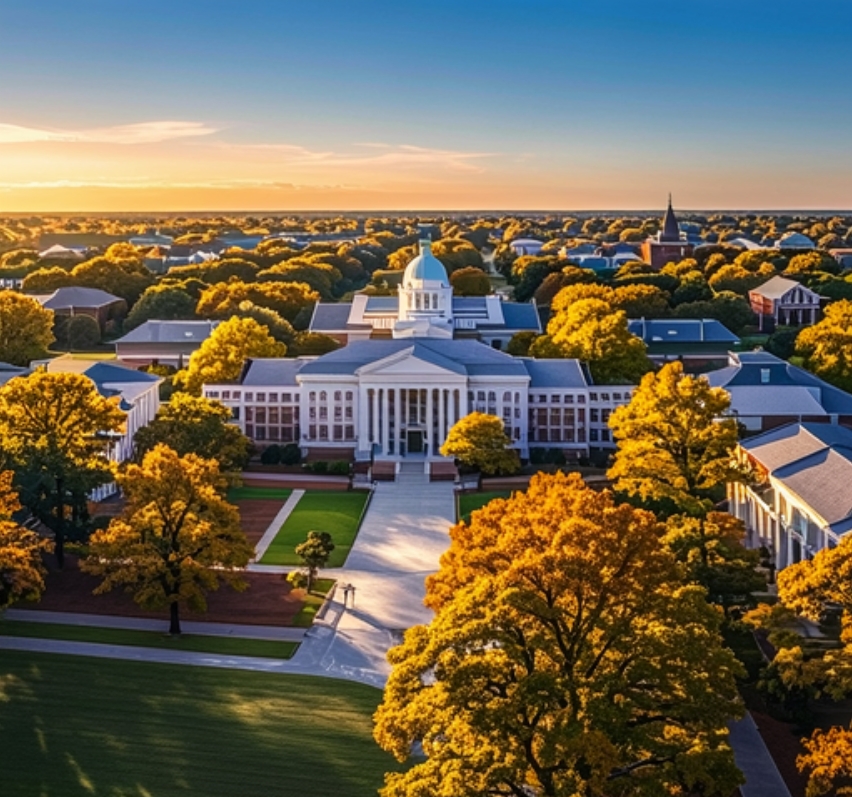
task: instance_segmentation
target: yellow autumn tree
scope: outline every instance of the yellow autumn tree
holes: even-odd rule
[[[90,539],[88,556],[81,564],[81,569],[104,579],[95,593],[104,593],[122,585],[132,593],[135,601],[145,609],[170,609],[170,634],[180,634],[180,607],[184,605],[194,611],[206,611],[206,594],[224,582],[237,589],[246,588],[241,572],[251,558],[252,550],[241,528],[237,509],[221,497],[226,483],[216,461],[189,454],[182,457],[165,445],[157,445],[145,455],[140,465],[131,464],[116,476],[126,499],[125,511],[105,529],[95,532]]]
[[[19,600],[37,600],[43,592],[45,571],[41,557],[41,552],[50,549],[50,543],[35,533],[24,528],[12,519],[14,514],[21,508],[12,486],[12,471],[5,471],[0,474],[0,610]]]
[[[178,372],[174,378],[174,384],[178,388],[195,395],[200,394],[203,385],[233,382],[237,380],[246,360],[250,358],[283,357],[287,351],[286,345],[275,340],[264,327],[252,318],[233,317],[217,326],[212,333],[192,355],[187,369]]]
[[[805,797],[821,797],[828,794],[837,796],[852,795],[852,725],[849,729],[833,727],[826,731],[816,730],[809,739],[804,740],[805,753],[797,757],[797,765],[800,771],[806,772],[809,778]]]
[[[512,442],[506,433],[501,419],[495,416],[478,412],[473,412],[462,418],[451,428],[440,450],[441,456],[457,458],[460,463],[468,468],[480,471],[486,475],[517,473],[520,465],[517,452],[512,448]]]
[[[67,535],[75,530],[74,524],[68,522],[67,510],[70,505],[75,516],[85,506],[87,493],[111,479],[107,450],[110,436],[123,430],[125,414],[118,406],[118,398],[104,398],[90,379],[80,374],[39,372],[13,379],[0,389],[0,447],[10,460],[16,476],[21,502],[53,531],[57,561],[61,568],[64,562],[64,543]]]
[[[393,669],[375,719],[375,739],[401,762],[414,757],[406,772],[387,774],[383,797],[428,794],[467,797],[486,795],[597,795],[641,797],[655,795],[726,794],[742,781],[727,741],[727,720],[741,713],[734,677],[740,668],[719,637],[717,612],[707,604],[701,587],[682,584],[676,560],[660,542],[660,526],[652,514],[615,501],[612,492],[589,489],[577,475],[536,475],[527,491],[491,503],[451,529],[451,544],[438,573],[427,580],[427,604],[436,611],[432,623],[407,630],[403,643],[388,653]],[[419,746],[426,757],[412,755]]]
[[[796,340],[796,353],[804,358],[805,367],[827,381],[846,391],[852,390],[852,301],[843,299],[828,305],[824,311],[824,318],[816,324],[801,331]]]
[[[50,345],[54,340],[53,329],[54,316],[52,311],[43,308],[34,298],[9,290],[2,290],[0,294],[0,360],[19,366],[26,366],[33,360],[45,356]]]

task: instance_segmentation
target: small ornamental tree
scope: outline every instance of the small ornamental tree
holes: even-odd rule
[[[464,467],[479,470],[486,475],[516,473],[520,467],[517,453],[512,447],[512,442],[506,433],[501,419],[495,416],[474,411],[461,419],[453,426],[440,450],[441,456],[457,458]]]
[[[319,569],[325,567],[331,554],[335,548],[330,533],[322,531],[309,531],[306,540],[295,547],[295,553],[301,558],[306,570],[307,580],[307,591],[310,592],[317,577]]]
[[[165,445],[157,445],[143,457],[141,464],[131,464],[116,476],[126,499],[126,507],[122,515],[111,522],[108,528],[94,533],[90,540],[89,555],[80,566],[85,571],[104,578],[96,593],[106,592],[124,585],[139,605],[147,609],[170,609],[170,634],[180,634],[179,606],[184,605],[195,611],[206,611],[206,592],[217,589],[223,581],[239,591],[247,586],[239,572],[249,561],[253,552],[241,528],[238,511],[222,497],[225,483],[216,461],[191,454],[182,457]]]

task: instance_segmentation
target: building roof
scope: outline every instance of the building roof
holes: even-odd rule
[[[577,359],[541,359],[523,358],[522,362],[530,375],[530,388],[585,388],[589,384],[581,364]]]
[[[729,363],[727,367],[710,372],[706,376],[711,386],[725,388],[731,395],[731,410],[742,415],[852,415],[852,396],[809,373],[765,351],[729,353]]]
[[[409,349],[412,356],[448,369],[460,374],[471,376],[501,375],[526,377],[528,373],[521,360],[474,340],[460,339],[401,338],[397,339],[376,339],[353,342],[342,348],[305,363],[300,372],[305,375],[333,374],[338,375],[354,375],[359,369]]]
[[[739,338],[716,319],[635,319],[627,321],[630,332],[640,338],[649,346],[656,344],[717,344],[734,345],[740,342]]]
[[[807,291],[812,292],[800,283],[796,281],[780,276],[774,276],[764,283],[748,292],[758,294],[765,298],[775,300],[782,298],[786,293],[795,288],[802,288]]]
[[[420,252],[406,267],[402,282],[404,287],[424,288],[449,287],[449,281],[445,267],[431,252],[431,241],[422,239],[419,243]]]
[[[792,248],[795,249],[815,249],[815,244],[811,239],[799,232],[792,231],[784,234],[775,242],[774,246],[778,249]]]
[[[221,321],[201,320],[148,320],[114,342],[117,344],[174,343],[204,342]]]
[[[680,230],[678,222],[672,207],[671,194],[669,196],[668,206],[663,219],[663,223],[659,238],[660,242],[680,242]]]
[[[249,359],[244,366],[240,381],[242,387],[297,387],[296,375],[308,360],[304,359],[284,358]]]
[[[59,310],[75,308],[98,308],[124,301],[120,298],[100,289],[81,287],[62,287],[50,294],[33,296],[45,309]]]
[[[829,525],[835,533],[842,534],[852,529],[852,492],[848,489],[852,481],[852,430],[835,424],[797,423],[778,428],[740,443],[741,448],[768,471],[772,477],[797,496]]]

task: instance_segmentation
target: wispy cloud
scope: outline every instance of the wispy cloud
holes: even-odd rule
[[[127,145],[152,144],[176,139],[206,136],[217,132],[217,129],[200,122],[166,120],[79,130],[66,130],[39,128],[0,123],[0,144],[34,143],[41,142],[86,143],[97,143]]]
[[[207,180],[197,181],[176,181],[149,179],[106,180],[67,180],[0,182],[0,191],[28,190],[75,189],[126,189],[130,190],[183,189],[227,190],[232,189],[257,188],[292,191],[307,190],[330,190],[337,191],[360,190],[360,187],[340,184],[330,185],[301,185],[278,180],[258,179]]]
[[[398,145],[371,142],[354,145],[370,150],[366,153],[362,152],[317,151],[293,144],[242,144],[220,143],[221,147],[236,152],[262,151],[277,155],[280,163],[292,166],[353,167],[440,168],[456,171],[479,172],[484,170],[477,161],[495,156],[499,153],[432,148],[406,144]]]

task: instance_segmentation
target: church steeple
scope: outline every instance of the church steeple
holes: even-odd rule
[[[672,207],[671,193],[669,193],[668,207],[664,216],[662,230],[659,239],[662,242],[680,242],[680,232],[678,222]]]

